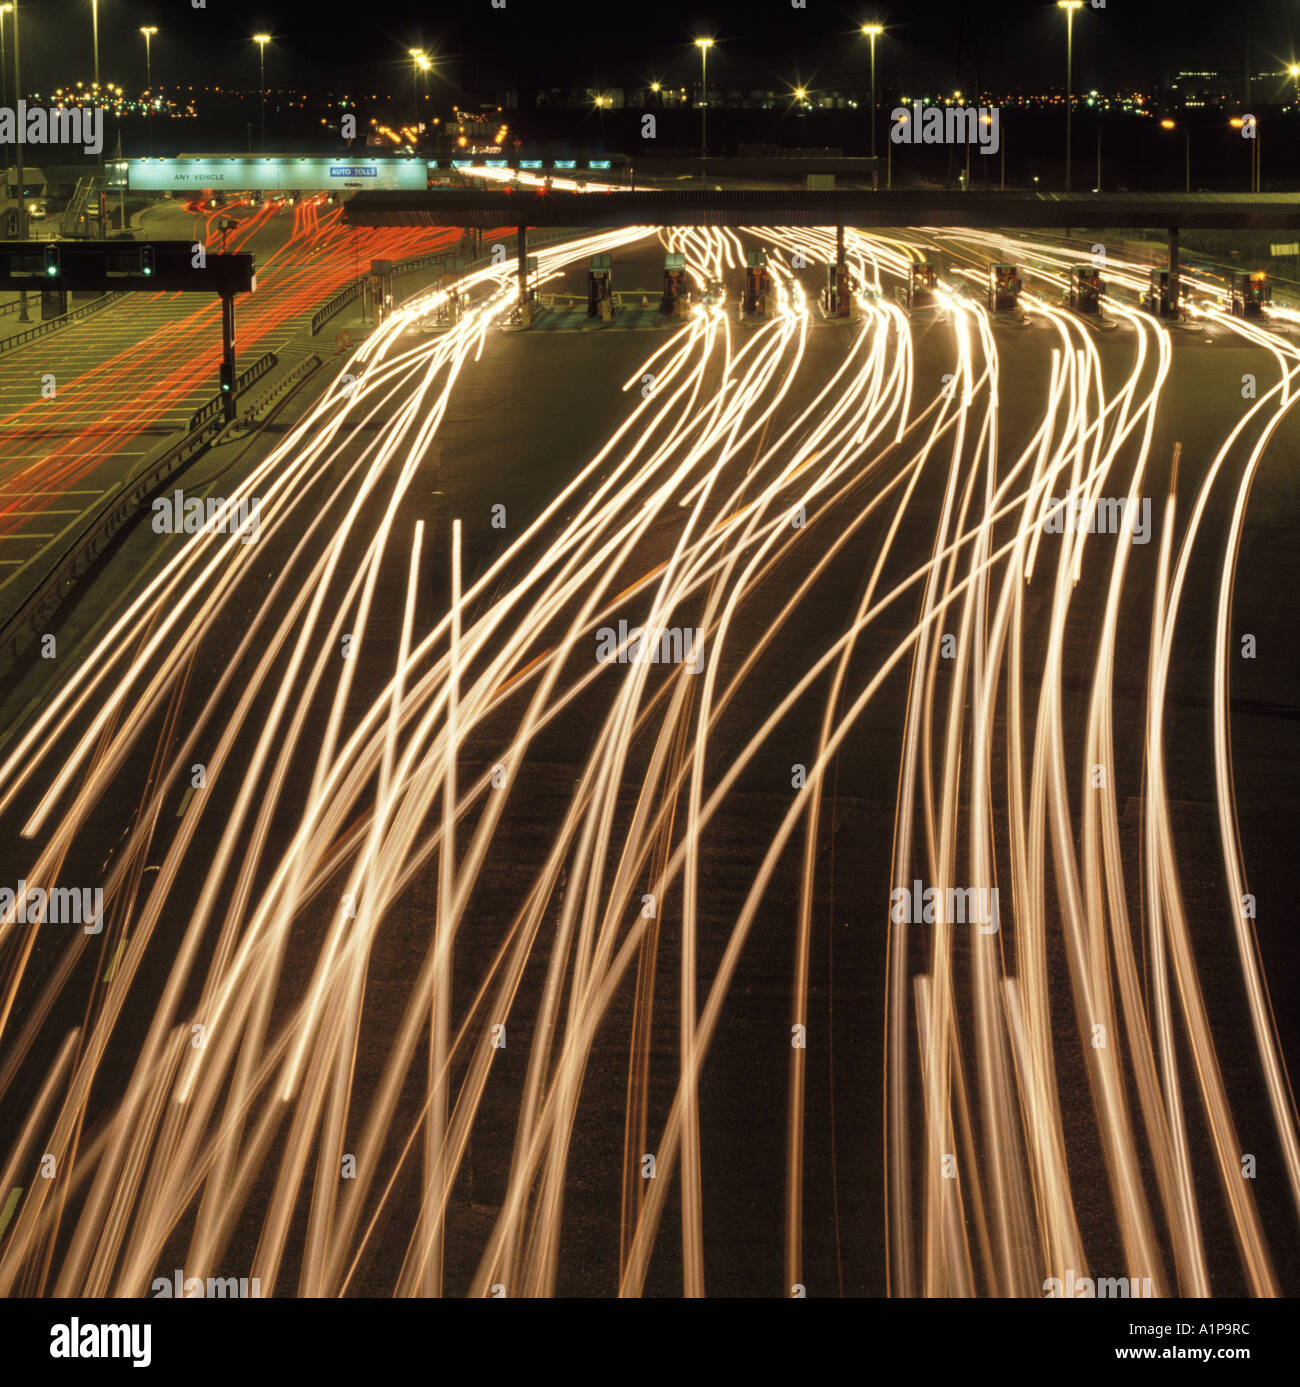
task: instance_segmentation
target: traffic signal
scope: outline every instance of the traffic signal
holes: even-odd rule
[[[235,378],[235,366],[233,362],[222,361],[220,365],[220,388],[223,395],[233,394]]]
[[[140,250],[140,272],[145,277],[152,277],[154,273],[154,247],[146,245]]]
[[[58,277],[60,273],[60,262],[58,246],[48,244],[44,249],[43,264],[46,277]]]

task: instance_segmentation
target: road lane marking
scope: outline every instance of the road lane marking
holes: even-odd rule
[[[2,1236],[11,1218],[23,1191],[23,1187],[15,1187],[10,1193],[3,1207],[0,1211],[0,1236]]]
[[[105,983],[111,983],[127,942],[127,937],[124,935],[120,940],[116,949],[109,967],[102,980]]]

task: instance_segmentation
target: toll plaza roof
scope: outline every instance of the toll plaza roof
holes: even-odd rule
[[[606,227],[649,225],[755,226],[768,225],[813,226],[848,224],[860,227],[923,226],[1081,228],[1229,228],[1263,230],[1300,230],[1300,194],[1196,194],[900,191],[775,189],[751,190],[622,190],[578,192],[529,188],[470,190],[451,188],[420,191],[360,191],[345,204],[345,219],[353,225],[386,226],[452,225],[488,229],[507,226]]]

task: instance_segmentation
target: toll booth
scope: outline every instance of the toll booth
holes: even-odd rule
[[[992,313],[1013,312],[1018,308],[1018,298],[1022,287],[1017,267],[1013,264],[1001,263],[990,266],[987,294],[987,310]]]
[[[671,316],[680,316],[689,300],[688,295],[684,254],[677,252],[668,252],[665,259],[663,297],[661,303],[661,312]]]
[[[742,303],[742,314],[766,315],[767,298],[770,291],[770,281],[765,250],[760,249],[747,251],[745,287]]]
[[[527,327],[532,325],[538,308],[538,293],[535,286],[534,277],[538,270],[538,257],[526,255],[524,263],[524,273],[523,282],[520,288],[520,298],[513,320]]]
[[[438,277],[435,287],[441,296],[435,311],[435,320],[441,323],[453,324],[460,320],[461,313],[458,275],[450,272],[443,272]]]
[[[839,261],[827,266],[827,282],[824,294],[824,306],[828,317],[845,318],[851,316],[853,296],[857,286],[845,262]]]
[[[1271,303],[1271,286],[1264,271],[1249,272],[1234,271],[1231,278],[1229,296],[1229,310],[1231,315],[1243,318],[1261,316],[1265,304]]]
[[[1069,307],[1078,313],[1093,316],[1100,316],[1100,299],[1105,290],[1099,271],[1089,266],[1072,266],[1069,271],[1067,296]]]
[[[392,281],[393,277],[392,261],[388,259],[372,259],[369,272],[372,301],[376,308],[376,320],[382,322],[391,312],[393,301]]]
[[[588,274],[588,298],[587,317],[610,321],[612,314],[612,262],[610,254],[598,254],[592,258]]]
[[[911,309],[930,308],[936,306],[937,278],[934,266],[927,262],[916,262],[911,265],[908,284],[907,307]]]
[[[1142,299],[1143,305],[1153,315],[1164,318],[1178,317],[1179,308],[1176,289],[1171,288],[1169,269],[1151,269],[1149,286]]]

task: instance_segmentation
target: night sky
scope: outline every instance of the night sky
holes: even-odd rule
[[[1065,20],[1051,0],[997,4],[934,0],[921,4],[851,4],[814,0],[796,11],[787,0],[671,5],[635,0],[507,0],[506,10],[492,10],[490,0],[455,4],[259,3],[213,0],[201,11],[180,0],[100,0],[101,73],[129,90],[144,84],[143,23],[160,26],[152,45],[156,81],[257,85],[257,50],[247,36],[264,29],[276,37],[267,50],[267,82],[338,86],[409,82],[408,47],[422,46],[437,54],[448,91],[542,85],[632,84],[654,78],[686,83],[699,71],[691,36],[712,33],[719,43],[710,55],[710,85],[760,87],[803,82],[816,89],[861,80],[868,48],[856,26],[876,19],[891,26],[877,48],[879,84],[1035,89],[1064,80]],[[1078,10],[1075,25],[1075,87],[1151,86],[1183,67],[1239,70],[1249,31],[1252,72],[1285,66],[1300,43],[1300,5],[1293,0],[1241,0],[1232,4],[1187,0],[1113,0],[1103,9]],[[23,0],[23,86],[35,91],[91,75],[91,0]],[[12,18],[5,33],[12,62]]]

